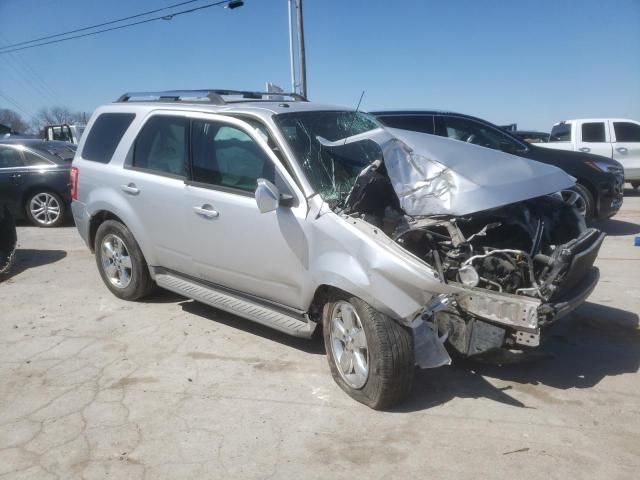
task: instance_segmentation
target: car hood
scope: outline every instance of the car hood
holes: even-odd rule
[[[334,142],[318,138],[322,144],[328,147],[340,147],[348,143],[363,141],[373,141],[380,147],[387,173],[402,208],[406,214],[413,216],[448,215],[459,216],[490,209],[553,193],[573,186],[576,180],[560,169],[553,166],[483,147],[437,136],[405,130],[386,128],[371,131]]]

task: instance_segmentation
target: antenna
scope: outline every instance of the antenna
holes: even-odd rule
[[[361,94],[355,110],[353,116],[353,118],[350,125],[348,129],[349,133],[345,139],[343,145],[343,146],[346,144],[347,140],[352,134],[352,129],[356,118],[356,114],[358,113],[365,91],[363,90]]]

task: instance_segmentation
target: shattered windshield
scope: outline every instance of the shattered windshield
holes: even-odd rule
[[[368,165],[375,161],[382,159],[382,152],[379,145],[369,139],[349,138],[380,128],[380,124],[368,114],[352,111],[315,111],[313,112],[295,112],[277,115],[274,120],[280,129],[315,191],[319,193],[325,201],[338,205],[343,202],[354,184],[359,173]]]

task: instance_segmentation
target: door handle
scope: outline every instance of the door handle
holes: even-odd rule
[[[588,147],[583,147],[578,149],[580,150],[579,151],[583,152],[587,153],[585,152],[590,152],[591,149]]]
[[[140,191],[136,186],[136,185],[132,182],[126,185],[120,185],[121,190],[126,193],[132,195],[136,195],[140,193]]]
[[[205,204],[199,207],[197,206],[193,207],[194,212],[197,214],[206,218],[215,218],[219,216],[219,212],[215,210],[212,206],[208,204]]]
[[[617,150],[615,151],[618,151],[620,153],[627,153],[628,151],[629,150],[625,147],[619,147],[615,149]]]

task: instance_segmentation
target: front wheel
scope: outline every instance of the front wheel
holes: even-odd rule
[[[379,312],[359,298],[341,294],[325,304],[323,312],[323,333],[328,362],[334,379],[343,390],[354,399],[374,409],[383,409],[392,406],[407,397],[412,388],[415,366],[412,334],[408,328],[402,326],[389,317]]]
[[[574,207],[584,217],[586,221],[590,221],[593,217],[595,213],[595,207],[593,197],[588,189],[577,182],[571,189],[563,190],[561,194],[564,202]]]
[[[95,255],[97,266],[103,281],[112,293],[119,298],[126,300],[137,300],[151,293],[154,287],[154,283],[150,276],[148,267],[141,250],[129,229],[120,222],[113,220],[107,220],[98,227],[95,238]]]

